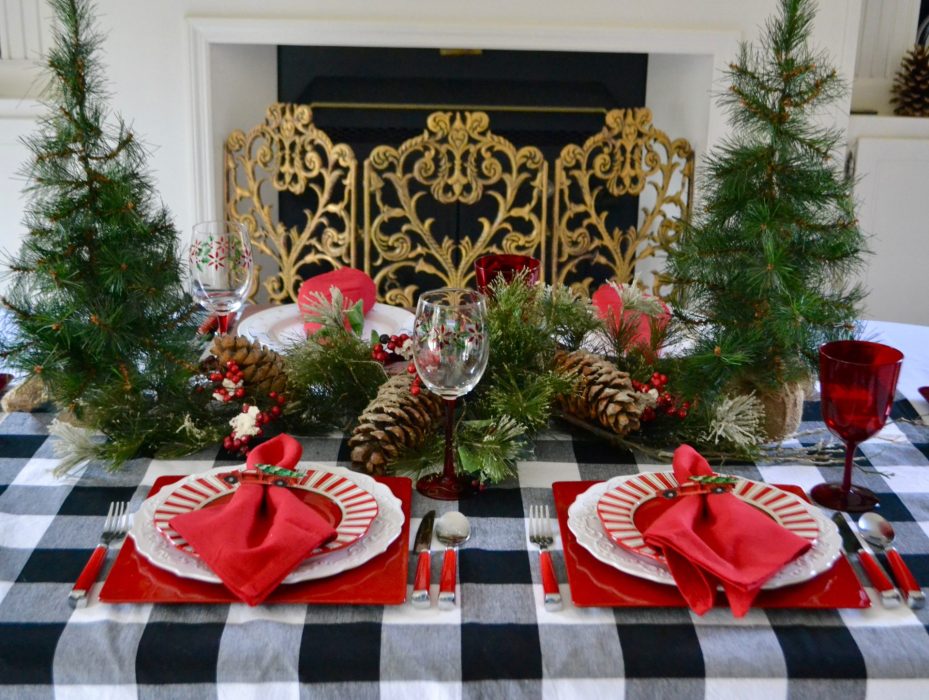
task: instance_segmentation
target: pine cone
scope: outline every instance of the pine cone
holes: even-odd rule
[[[407,373],[391,376],[380,388],[377,395],[364,410],[348,442],[353,467],[371,473],[384,473],[387,466],[406,450],[421,446],[443,414],[443,404],[441,398],[423,389],[416,395],[411,393],[412,376]]]
[[[891,103],[896,105],[893,113],[904,116],[929,116],[929,47],[917,45],[904,56],[901,66],[896,75],[892,90],[893,96]]]
[[[224,335],[215,337],[211,349],[212,354],[216,357],[221,367],[230,361],[235,361],[241,371],[246,390],[253,395],[265,396],[271,392],[285,393],[287,380],[284,371],[284,362],[282,356],[257,342],[253,342],[241,336]]]
[[[562,372],[574,372],[577,378],[574,392],[560,397],[559,402],[562,410],[570,416],[586,421],[594,422],[620,436],[625,435],[640,428],[640,417],[644,409],[655,406],[655,399],[650,395],[636,391],[633,387],[628,373],[618,370],[612,363],[584,350],[570,352],[559,352],[556,356],[556,367]]]

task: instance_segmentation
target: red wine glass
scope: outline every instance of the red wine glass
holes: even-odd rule
[[[852,340],[827,343],[820,348],[821,409],[824,421],[830,431],[845,442],[846,447],[843,479],[841,483],[825,483],[815,486],[811,491],[811,497],[818,504],[831,509],[857,513],[873,509],[878,503],[878,497],[868,488],[852,484],[851,479],[854,453],[858,445],[876,433],[883,427],[892,407],[897,382],[904,355],[894,348],[873,342]]]
[[[527,285],[535,285],[539,279],[541,263],[539,259],[530,256],[513,254],[488,254],[478,258],[475,262],[475,278],[477,289],[483,294],[488,294],[493,281],[500,275],[507,282],[511,282],[517,275],[525,270],[525,281]]]

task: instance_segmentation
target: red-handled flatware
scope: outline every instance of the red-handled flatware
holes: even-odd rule
[[[554,541],[552,526],[549,517],[548,506],[530,506],[529,531],[529,541],[540,548],[540,567],[544,596],[543,600],[545,609],[549,611],[557,611],[562,609],[563,603],[557,579],[548,547],[552,545]]]
[[[871,552],[864,548],[841,513],[836,511],[832,518],[839,530],[846,553],[856,555],[872,586],[880,592],[882,605],[887,608],[894,608],[899,606],[901,601],[899,593],[881,566]]]
[[[431,510],[423,517],[416,534],[414,541],[414,552],[418,552],[418,558],[413,590],[411,597],[411,604],[418,608],[427,608],[431,606],[430,590],[431,576],[431,559],[430,552],[433,527],[435,519],[435,511]]]
[[[87,606],[88,594],[91,587],[95,582],[103,565],[109,545],[123,538],[127,534],[129,522],[127,502],[112,502],[109,508],[100,542],[95,549],[77,580],[69,595],[69,604],[75,608]]]
[[[439,542],[446,546],[441,573],[438,605],[439,609],[453,609],[456,603],[457,561],[457,548],[469,539],[471,534],[469,521],[462,513],[455,511],[446,513],[437,519],[435,524],[436,536]]]
[[[925,606],[925,596],[914,576],[893,544],[895,533],[892,524],[878,513],[869,512],[862,515],[858,521],[858,527],[861,534],[868,543],[884,551],[894,576],[910,608],[917,609]]]

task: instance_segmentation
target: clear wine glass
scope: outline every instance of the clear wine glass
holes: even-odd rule
[[[846,449],[843,479],[841,483],[823,483],[812,488],[811,497],[818,504],[836,510],[851,512],[861,512],[873,509],[878,503],[878,498],[871,490],[851,483],[853,459],[857,446],[882,429],[891,410],[897,382],[904,355],[892,347],[872,342],[852,340],[827,343],[820,348],[821,409],[824,421],[830,431],[845,442]]]
[[[441,500],[456,500],[472,493],[471,479],[457,473],[454,444],[454,424],[457,398],[471,391],[479,382],[486,368],[489,355],[489,344],[486,326],[486,306],[484,297],[480,293],[464,289],[446,288],[421,294],[418,301],[413,332],[413,360],[422,382],[431,391],[444,399],[446,411],[444,468],[442,472],[422,477],[417,483],[417,490],[425,496]]]
[[[240,309],[251,289],[254,274],[252,252],[247,229],[243,224],[229,221],[206,221],[194,225],[188,259],[190,288],[192,296],[200,305],[217,318],[217,333],[224,336],[228,331],[230,317]]]

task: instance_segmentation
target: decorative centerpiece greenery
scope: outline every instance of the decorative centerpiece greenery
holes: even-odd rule
[[[842,133],[816,120],[828,105],[845,92],[843,84],[824,56],[813,52],[808,45],[814,14],[813,0],[782,0],[779,14],[768,23],[759,46],[744,45],[726,73],[730,84],[719,100],[728,109],[734,132],[707,160],[703,183],[704,203],[669,257],[669,275],[675,291],[675,307],[693,342],[681,381],[681,389],[711,400],[714,394],[757,394],[763,398],[790,384],[807,379],[817,366],[817,348],[826,341],[852,335],[862,293],[851,276],[861,263],[863,239],[854,210],[851,180],[843,174],[837,155],[844,142]]]

